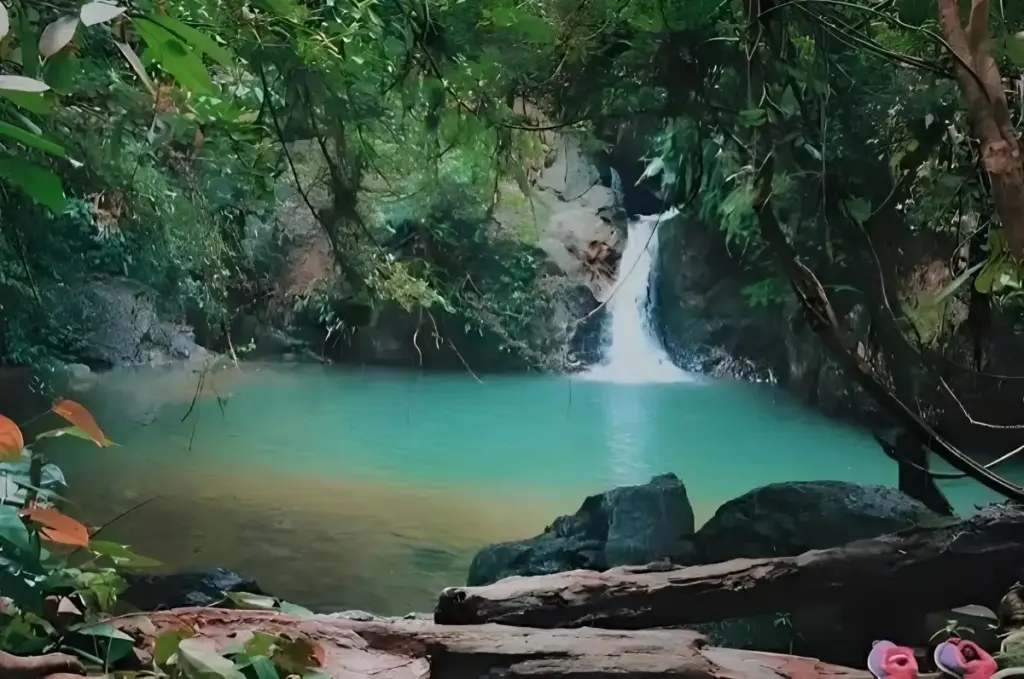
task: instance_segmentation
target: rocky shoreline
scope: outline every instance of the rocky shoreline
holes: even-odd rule
[[[345,631],[338,661],[348,669],[332,676],[376,676],[377,671],[351,674],[354,648],[344,645],[359,637],[358,654],[385,652],[391,661],[415,664],[423,670],[410,676],[468,676],[472,667],[478,676],[656,674],[698,677],[735,669],[729,676],[759,676],[770,668],[774,676],[857,676],[874,639],[887,637],[917,650],[924,666],[937,633],[955,622],[961,633],[994,652],[999,601],[1020,577],[1024,554],[1024,511],[996,504],[965,520],[941,517],[892,488],[834,481],[792,482],[763,486],[722,505],[714,517],[696,531],[684,484],[669,473],[641,485],[618,488],[587,498],[576,514],[560,517],[534,538],[483,547],[472,562],[467,587],[451,587],[440,593],[435,612],[388,618],[357,610],[307,617],[295,625]],[[121,599],[143,610],[173,609],[159,615],[219,616],[216,625],[283,624],[285,613],[217,609],[228,591],[260,592],[258,584],[236,574],[216,569],[199,573],[133,577]],[[488,643],[504,650],[485,655]],[[983,578],[960,578],[970,572],[986,574]],[[437,649],[457,666],[438,660]]]

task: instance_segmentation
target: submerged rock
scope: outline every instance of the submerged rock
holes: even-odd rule
[[[678,562],[687,562],[693,549],[689,540],[694,531],[694,515],[683,483],[673,473],[655,477],[647,484],[618,488],[587,498],[575,514],[559,517],[540,535],[525,540],[488,545],[477,553],[471,564],[467,582],[470,586],[488,584],[513,575],[538,575],[576,569],[604,570],[618,565],[639,565],[666,559]]]
[[[714,563],[742,557],[754,558],[797,555],[809,550],[826,548],[903,529],[938,516],[920,502],[890,487],[840,481],[779,482],[760,487],[722,505],[715,514],[697,533],[694,540],[701,563]]]
[[[160,574],[126,573],[127,588],[118,598],[144,611],[193,606],[210,606],[222,600],[227,592],[241,591],[259,594],[264,593],[256,582],[235,572],[220,568],[211,568],[202,570]]]

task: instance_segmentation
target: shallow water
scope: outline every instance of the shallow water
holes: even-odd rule
[[[229,365],[205,376],[201,396],[189,411],[200,377],[199,371],[117,371],[80,397],[120,447],[98,450],[80,441],[54,440],[53,455],[66,472],[81,513],[98,526],[150,498],[156,498],[115,521],[104,533],[174,567],[214,565],[241,570],[281,597],[322,610],[361,608],[388,615],[429,609],[443,586],[463,583],[472,553],[485,543],[536,535],[557,514],[575,511],[586,494],[672,471],[685,482],[700,523],[722,502],[765,483],[789,480],[840,479],[895,485],[896,469],[868,436],[800,409],[765,387],[705,380],[670,384],[624,385],[558,377],[528,376],[486,377],[482,384],[466,373],[432,374],[247,363],[239,369]],[[962,511],[990,498],[967,482],[955,482],[954,501]]]

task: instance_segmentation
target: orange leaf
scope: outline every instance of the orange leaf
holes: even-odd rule
[[[44,538],[52,542],[77,546],[87,547],[89,542],[88,529],[78,521],[61,513],[56,508],[32,506],[22,510],[21,514],[42,526],[40,533]]]
[[[20,429],[12,420],[0,414],[0,460],[15,458],[19,457],[24,447],[24,441],[22,433]]]
[[[111,444],[97,424],[93,417],[82,405],[68,399],[64,399],[54,404],[52,411],[83,431],[100,447],[107,447]]]

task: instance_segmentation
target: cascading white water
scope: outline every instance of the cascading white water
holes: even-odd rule
[[[624,383],[671,382],[692,381],[693,377],[673,364],[657,336],[651,321],[650,288],[653,280],[658,244],[656,233],[659,224],[675,216],[676,211],[672,210],[664,214],[638,217],[630,222],[627,243],[619,264],[618,274],[607,304],[608,314],[602,363],[591,370],[586,376],[595,380]]]

